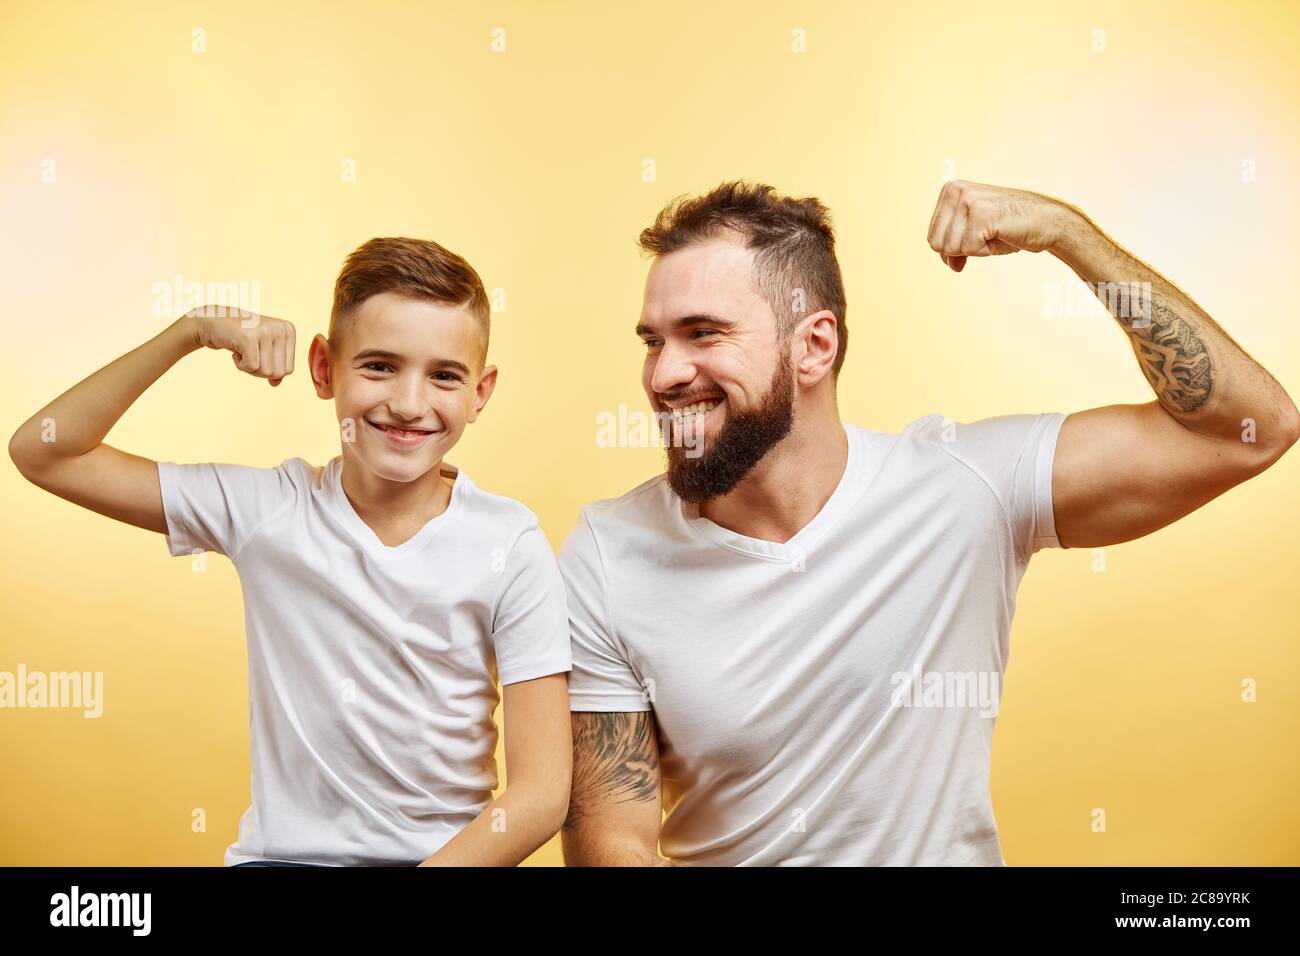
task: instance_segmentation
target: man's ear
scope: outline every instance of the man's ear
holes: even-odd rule
[[[309,350],[308,365],[312,380],[318,396],[323,399],[330,399],[334,397],[332,383],[332,362],[329,343],[325,336],[319,333],[314,337]]]
[[[822,310],[803,317],[795,334],[802,347],[802,353],[798,360],[796,370],[798,382],[805,387],[813,387],[831,373],[838,350],[838,326],[836,316],[829,310]]]
[[[498,370],[496,366],[487,366],[479,378],[476,388],[472,406],[466,422],[474,422],[487,403],[495,388]]]

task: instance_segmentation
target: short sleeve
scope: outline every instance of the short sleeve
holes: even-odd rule
[[[652,709],[643,687],[614,633],[608,614],[609,598],[601,556],[585,508],[578,524],[566,540],[560,555],[560,570],[565,582],[574,662],[569,684],[570,707],[572,711],[639,712]]]
[[[288,471],[289,461],[271,469],[220,463],[179,464],[159,461],[157,465],[167,530],[167,543],[171,556],[183,556],[199,550],[212,551],[235,558],[261,522],[291,499],[296,492]]]
[[[493,614],[492,632],[499,682],[504,685],[569,671],[572,665],[564,590],[554,554],[541,529],[535,523],[519,535],[506,557],[502,571],[504,577]]]
[[[949,449],[981,473],[1002,503],[1007,515],[1018,559],[1024,563],[1041,548],[1062,548],[1056,533],[1052,493],[1052,472],[1057,440],[1065,415],[1056,411],[1037,414],[1004,415],[956,425]]]

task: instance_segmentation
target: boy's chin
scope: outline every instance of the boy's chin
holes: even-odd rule
[[[414,481],[438,466],[441,459],[440,444],[432,443],[415,453],[404,453],[400,451],[385,449],[369,449],[359,457],[362,465],[379,477],[389,481],[406,482]]]

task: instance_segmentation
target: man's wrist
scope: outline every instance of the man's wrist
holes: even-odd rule
[[[1072,266],[1079,262],[1087,245],[1097,234],[1096,227],[1087,216],[1075,207],[1061,201],[1054,201],[1053,210],[1053,218],[1055,222],[1054,238],[1048,249],[1052,254],[1067,264]]]

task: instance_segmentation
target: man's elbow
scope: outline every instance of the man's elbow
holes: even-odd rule
[[[658,854],[656,846],[648,843],[637,835],[615,831],[589,820],[580,822],[571,819],[566,821],[561,833],[563,857],[567,867],[635,867],[672,865]]]
[[[1292,402],[1289,406],[1289,415],[1286,416],[1285,437],[1285,442],[1284,451],[1300,440],[1300,412]]]
[[[1279,425],[1277,429],[1277,440],[1270,445],[1272,451],[1268,459],[1268,467],[1277,462],[1300,438],[1300,412],[1293,403],[1287,400],[1286,406],[1279,415]]]

